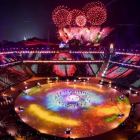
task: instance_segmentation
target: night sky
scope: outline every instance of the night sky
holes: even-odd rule
[[[57,41],[56,31],[57,27],[53,24],[52,19],[52,13],[54,9],[58,6],[63,5],[68,6],[71,10],[74,9],[81,9],[89,2],[93,2],[96,0],[0,0],[0,42],[4,40],[14,41],[18,41],[23,40],[24,37],[29,38],[36,37],[44,39],[48,38],[47,37],[47,29],[49,29],[50,33],[50,41]],[[140,27],[140,3],[136,0],[99,0],[102,2],[106,5],[108,16],[107,21],[102,25],[104,26],[108,26],[123,27],[135,30]]]

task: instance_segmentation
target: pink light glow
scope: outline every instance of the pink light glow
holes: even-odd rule
[[[71,25],[75,24],[76,17],[82,16],[85,17],[84,21],[85,23],[85,19],[87,19],[87,22],[91,25],[100,25],[106,21],[107,17],[107,12],[106,8],[103,3],[98,1],[99,2],[93,2],[86,4],[84,8],[82,9],[84,10],[73,9],[75,10],[69,11],[71,10],[67,7],[63,5],[64,6],[58,6],[53,12],[52,17],[53,21],[56,25],[57,27],[62,28],[66,27],[67,25]],[[83,25],[84,26],[86,24],[83,24]],[[77,24],[78,26],[79,26],[79,24]],[[81,25],[80,23],[80,27]]]
[[[106,21],[107,15],[107,11],[103,3],[98,1],[97,2],[93,2],[86,4],[84,8],[83,9],[85,12],[89,23],[91,23],[93,25],[100,25]]]
[[[84,44],[86,42],[95,43],[93,44],[100,43],[101,39],[102,40],[107,36],[108,36],[113,29],[114,28],[106,27],[102,29],[100,28],[102,27],[97,26],[99,27],[95,27],[91,26],[93,27],[75,27],[67,28],[59,29],[58,32],[58,38],[64,42],[67,42],[73,39],[76,39],[81,41],[81,44]]]
[[[62,28],[66,26],[66,25],[70,25],[70,24],[72,17],[72,16],[68,8],[64,6],[59,6],[53,11],[53,15],[52,18],[54,22],[56,25],[57,26],[60,28]]]
[[[58,75],[62,76],[66,76],[65,67],[67,70],[67,75],[69,76],[73,76],[73,74],[74,74],[76,70],[76,66],[74,65],[54,65],[53,68],[53,72],[54,72]],[[56,54],[53,59],[54,60],[72,60],[71,55],[68,53],[58,53],[60,54]]]
[[[83,11],[76,9],[75,9],[71,11],[70,12],[72,16],[71,23],[71,25],[76,24],[76,17],[80,16],[84,16],[85,18],[85,13]]]
[[[77,16],[76,18],[76,22],[78,26],[85,26],[86,22],[86,18],[83,16]]]

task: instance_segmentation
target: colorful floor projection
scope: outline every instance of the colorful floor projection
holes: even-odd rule
[[[114,89],[110,89],[104,86],[96,84],[90,83],[83,83],[81,82],[74,84],[71,82],[60,82],[56,83],[53,83],[41,85],[41,87],[33,87],[25,91],[29,95],[20,94],[15,103],[15,109],[17,113],[25,123],[26,123],[37,130],[44,133],[57,136],[65,137],[67,136],[65,132],[68,127],[71,131],[71,137],[73,138],[88,137],[101,134],[115,128],[127,118],[130,110],[130,105],[129,101],[125,96],[123,100],[119,98],[122,94]],[[25,111],[19,111],[18,107],[24,107]],[[125,116],[118,116],[123,113]]]

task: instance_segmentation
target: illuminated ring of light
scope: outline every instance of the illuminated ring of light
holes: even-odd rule
[[[80,15],[81,16],[77,16],[76,19],[76,24],[79,26],[85,26],[87,20],[86,19],[84,16]]]

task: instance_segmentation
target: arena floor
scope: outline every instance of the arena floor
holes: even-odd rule
[[[89,83],[79,82],[75,84],[72,82],[58,82],[54,83],[44,84],[39,87],[35,86],[28,89],[26,91],[28,95],[20,94],[15,102],[15,109],[17,113],[23,121],[32,127],[41,132],[52,135],[64,137],[67,136],[65,132],[68,127],[71,131],[71,137],[74,138],[89,137],[101,134],[111,130],[115,128],[127,118],[131,109],[129,101],[125,96],[124,100],[120,100],[119,98],[122,94],[114,89],[110,89],[104,86],[90,82]],[[25,107],[25,111],[19,111],[19,106]],[[119,113],[123,113],[125,115],[120,118],[118,116]]]

